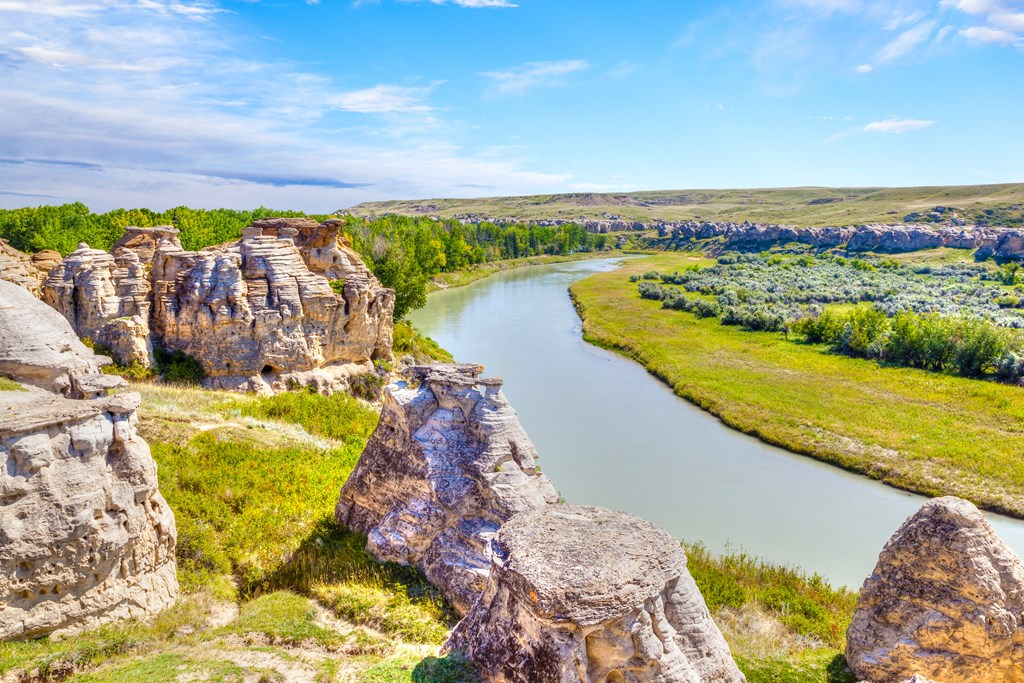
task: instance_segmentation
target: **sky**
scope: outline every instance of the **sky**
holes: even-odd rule
[[[898,186],[1024,182],[1024,0],[727,0],[711,3],[670,0],[0,0],[0,208],[82,201],[98,212],[120,207],[268,207],[326,213],[370,200],[598,191],[805,186]]]

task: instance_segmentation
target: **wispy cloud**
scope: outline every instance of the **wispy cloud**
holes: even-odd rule
[[[954,7],[960,11],[984,21],[986,25],[972,25],[960,31],[961,35],[972,41],[998,45],[1007,45],[1024,44],[1024,3],[1019,0],[942,0],[942,5]]]
[[[877,62],[883,64],[892,62],[907,55],[931,37],[937,25],[937,21],[929,20],[920,23],[902,32],[882,48],[878,53],[876,57]]]
[[[871,122],[864,126],[863,132],[868,133],[903,133],[917,130],[921,130],[933,126],[936,122],[932,120],[890,118],[885,120]]]
[[[961,34],[970,40],[994,44],[1009,45],[1017,42],[1021,39],[1015,34],[1004,30],[991,28],[986,26],[975,26],[962,30]]]
[[[481,74],[492,82],[487,91],[489,95],[521,95],[531,90],[547,87],[552,87],[565,83],[566,77],[587,70],[591,64],[585,60],[562,60],[558,61],[528,62],[505,70],[486,72]]]
[[[507,0],[399,0],[400,2],[409,3],[427,3],[437,5],[453,5],[466,8],[514,8],[519,6]],[[374,4],[379,4],[381,0],[353,0],[352,7],[357,8],[365,5]],[[306,0],[312,4],[318,3],[320,0]]]
[[[341,111],[372,114],[373,113],[430,113],[434,108],[425,103],[426,98],[439,83],[424,87],[406,87],[394,85],[379,85],[364,89],[345,92],[334,95],[327,100],[330,105]]]

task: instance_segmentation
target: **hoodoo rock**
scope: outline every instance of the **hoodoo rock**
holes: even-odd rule
[[[96,355],[80,342],[73,329],[61,315],[32,296],[27,290],[5,281],[0,281],[0,376],[9,377],[23,383],[71,398],[88,398],[105,394],[110,389],[126,386],[126,382],[120,377],[102,374],[101,367],[110,364],[110,358]]]
[[[686,556],[679,542],[658,526],[629,514],[589,506],[557,505],[526,511],[510,519],[493,539],[492,568],[484,594],[455,630],[445,648],[470,658],[489,683],[732,683],[745,681],[686,566]]]
[[[884,546],[873,574],[865,581],[847,637],[846,660],[860,680],[881,683],[904,680],[916,674],[945,683],[1021,683],[1024,679],[1024,565],[999,537],[974,505],[954,497],[932,499],[909,518]]]
[[[370,370],[372,360],[390,357],[394,290],[383,288],[339,234],[338,222],[315,223],[306,219],[275,219],[250,225],[239,242],[194,252],[183,250],[174,227],[129,228],[110,254],[82,245],[49,273],[43,288],[43,299],[66,317],[80,336],[93,338],[123,364],[151,365],[154,347],[187,354],[199,362],[207,376],[208,387],[266,391],[307,384],[328,392],[346,386],[349,376]],[[330,280],[340,280],[342,293],[336,293]]]
[[[451,365],[411,368],[409,382],[387,388],[380,421],[356,467],[342,489],[336,510],[338,524],[368,534],[368,550],[379,559],[418,566],[458,612],[464,615],[483,590],[491,563],[489,542],[501,524],[518,512],[557,503],[558,493],[536,465],[538,454],[501,390],[501,379],[480,379],[481,366]]]
[[[12,247],[6,240],[0,238],[0,281],[7,281],[22,287],[38,296],[43,280],[50,269],[60,262],[61,258],[59,253],[51,250],[45,250],[32,255],[25,254]]]
[[[20,287],[0,281],[0,373],[21,382],[21,390],[0,391],[0,639],[17,639],[84,630],[115,619],[150,615],[172,604],[177,594],[174,516],[157,489],[156,467],[148,447],[136,432],[138,393],[105,394],[112,384],[99,379],[121,380],[97,372],[102,360],[79,343],[66,320]],[[63,396],[77,394],[94,397],[75,401]]]

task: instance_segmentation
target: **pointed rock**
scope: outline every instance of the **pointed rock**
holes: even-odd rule
[[[847,637],[846,658],[858,678],[875,683],[906,680],[917,674],[946,683],[1024,683],[1024,563],[1002,542],[976,506],[955,496],[932,499],[904,523],[883,548],[873,574],[865,581]]]

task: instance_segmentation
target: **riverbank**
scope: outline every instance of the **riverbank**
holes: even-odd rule
[[[489,262],[472,266],[468,268],[448,273],[441,273],[431,278],[428,288],[428,292],[464,286],[491,276],[498,273],[521,268],[604,258],[617,255],[622,252],[602,251],[598,252],[587,252],[565,255],[542,255],[530,257]]]
[[[676,394],[720,418],[725,424],[775,445],[848,469],[903,489],[927,495],[959,495],[993,511],[1024,518],[1024,463],[1021,459],[1021,437],[1024,432],[1024,389],[913,369],[882,367],[876,362],[831,355],[825,347],[788,342],[781,333],[755,333],[720,325],[716,319],[699,319],[688,312],[663,310],[659,301],[641,300],[628,276],[652,270],[672,272],[703,261],[690,256],[667,254],[637,260],[616,271],[594,275],[576,283],[570,289],[587,341],[631,357],[669,385]]]

